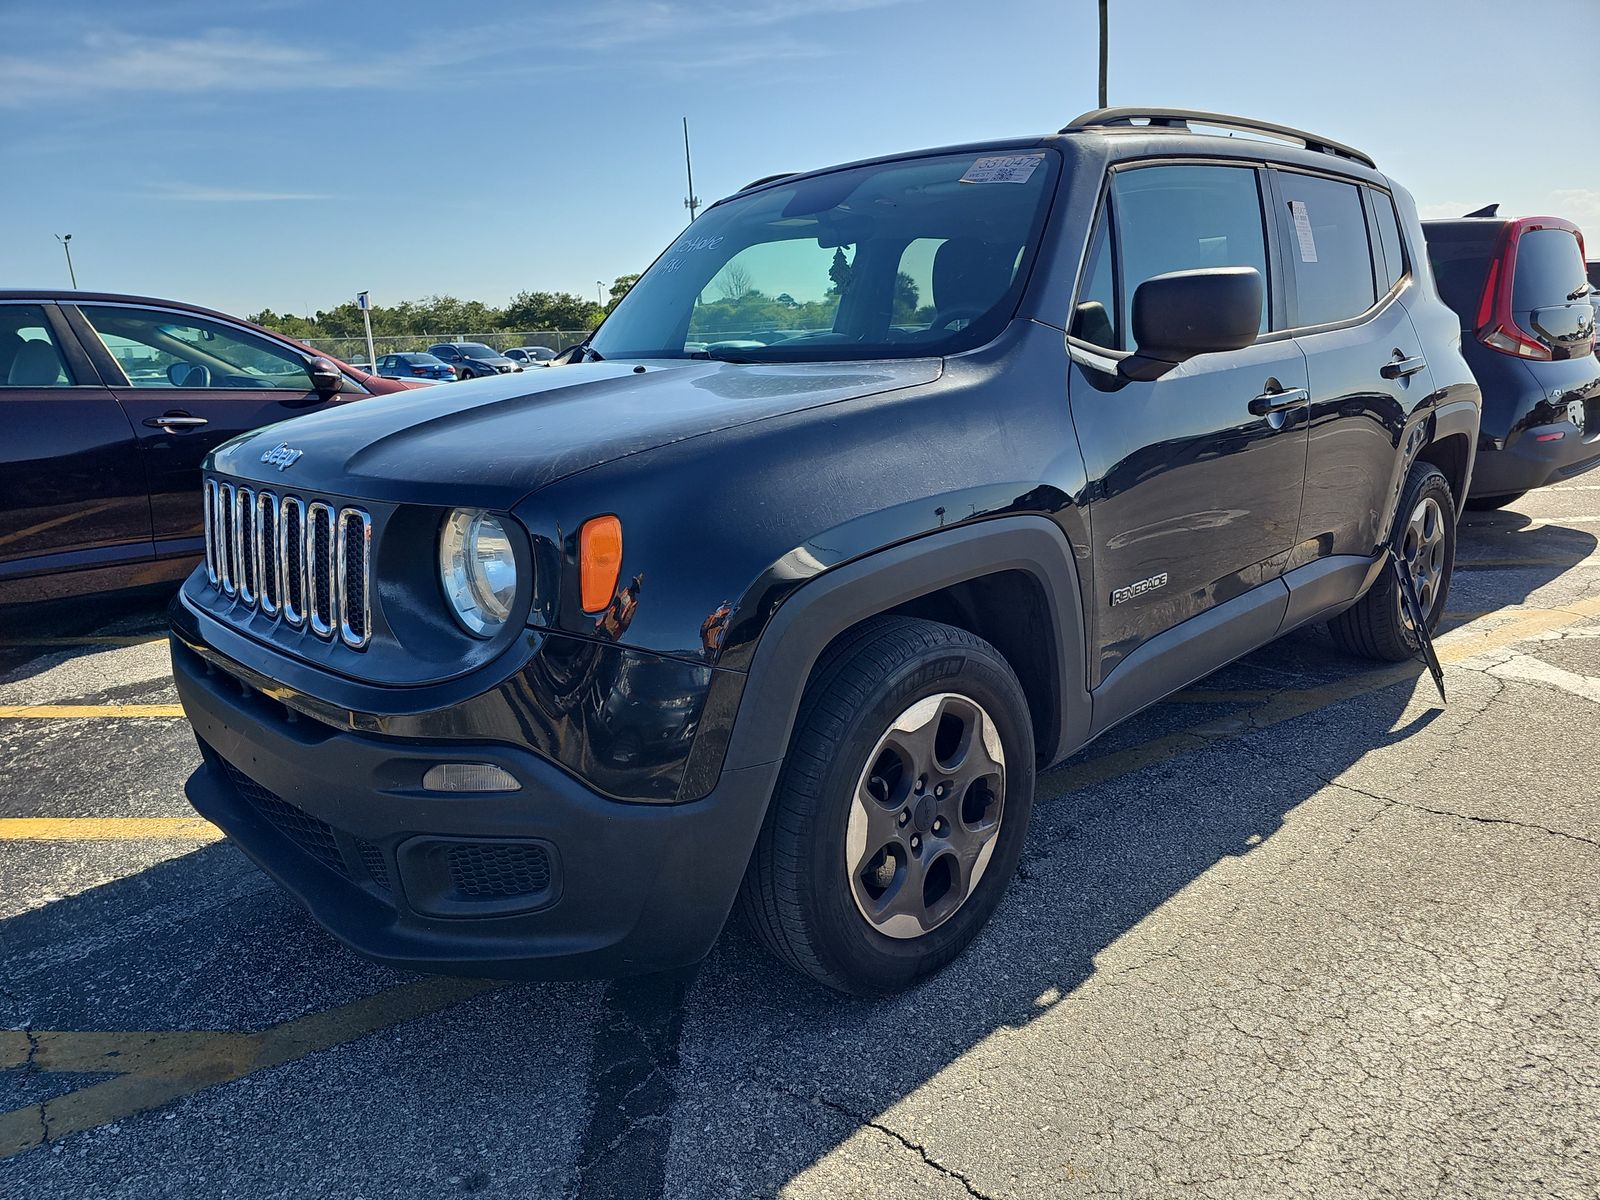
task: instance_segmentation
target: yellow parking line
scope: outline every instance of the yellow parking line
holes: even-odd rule
[[[41,705],[0,705],[0,718],[53,719],[97,718],[181,718],[184,714],[180,705],[170,704]]]
[[[0,843],[16,841],[118,841],[175,840],[210,842],[223,838],[222,831],[205,819],[197,817],[167,818],[0,818]]]
[[[0,537],[0,545],[17,542],[65,524],[98,514],[116,506],[121,501],[111,500],[87,506],[9,533]]]
[[[30,1066],[42,1072],[118,1073],[116,1078],[0,1114],[0,1160],[66,1136],[125,1119],[206,1088],[323,1051],[363,1036],[437,1012],[504,984],[495,981],[438,978],[407,984],[328,1011],[313,1013],[254,1033],[141,1031],[118,1032],[14,1031],[0,1032],[0,1067]]]

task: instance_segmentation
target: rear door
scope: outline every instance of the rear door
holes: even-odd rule
[[[1369,195],[1375,218],[1369,228],[1367,189],[1357,182],[1276,167],[1269,172],[1285,261],[1289,316],[1308,365],[1311,399],[1305,497],[1291,567],[1334,555],[1371,557],[1389,532],[1385,522],[1398,482],[1399,444],[1408,413],[1429,396],[1429,377],[1421,342],[1402,301],[1413,280],[1398,231],[1392,198],[1374,189]],[[1399,271],[1392,283],[1385,248],[1390,224]]]
[[[152,559],[151,517],[135,434],[129,420],[52,304],[0,301],[0,579],[78,567],[118,564]]]
[[[203,552],[203,521],[200,500],[200,465],[210,450],[236,435],[320,409],[344,399],[327,400],[313,389],[305,356],[293,348],[243,328],[181,310],[108,303],[79,305],[73,315],[123,406],[138,437],[149,488],[154,537],[159,555]]]
[[[1070,384],[1072,413],[1090,478],[1098,660],[1091,668],[1091,685],[1108,676],[1142,643],[1209,610],[1234,600],[1281,575],[1294,542],[1305,475],[1305,359],[1291,337],[1275,333],[1271,244],[1260,188],[1261,172],[1253,166],[1165,163],[1117,169],[1093,239],[1071,322],[1075,364]],[[1075,349],[1127,352],[1133,293],[1144,280],[1168,271],[1243,265],[1259,270],[1268,294],[1261,316],[1262,340],[1240,351],[1197,356],[1156,381],[1132,381],[1084,365]],[[1258,614],[1270,633],[1284,609],[1280,598],[1275,611]],[[1216,666],[1237,654],[1218,643]]]

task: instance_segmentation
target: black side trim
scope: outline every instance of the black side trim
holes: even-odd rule
[[[1279,635],[1319,618],[1333,615],[1363,596],[1382,568],[1383,556],[1333,555],[1316,560],[1286,573],[1282,578],[1290,591],[1288,606],[1278,631]]]
[[[1084,629],[1073,549],[1058,526],[1044,517],[1020,516],[984,521],[933,534],[870,555],[834,569],[803,586],[780,606],[760,639],[740,701],[722,769],[740,769],[778,760],[785,754],[803,691],[817,657],[836,636],[864,619],[953,584],[1003,571],[1026,571],[1044,590],[1054,622],[1053,645],[1039,648],[1053,657],[1058,683],[1060,729],[1053,760],[1072,752],[1089,739],[1090,703],[1085,686]],[[680,800],[692,796],[688,777]]]
[[[1290,591],[1282,578],[1275,579],[1193,617],[1152,638],[1128,655],[1093,693],[1093,733],[1094,737],[1159,700],[1275,638],[1289,605]]]

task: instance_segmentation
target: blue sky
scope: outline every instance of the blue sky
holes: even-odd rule
[[[80,286],[176,297],[239,312],[323,309],[370,288],[377,303],[444,293],[500,304],[519,289],[594,292],[594,283],[645,266],[685,222],[680,117],[690,118],[698,195],[708,202],[759,176],[902,149],[1053,130],[1095,102],[1095,0],[603,0],[457,4],[180,0],[138,2],[5,0],[0,16],[0,287],[67,284],[57,234],[71,232]],[[1112,0],[1110,100],[1247,113],[1312,129],[1362,147],[1416,195],[1425,215],[1452,215],[1497,199],[1506,213],[1557,212],[1591,228],[1591,257],[1600,249],[1600,133],[1596,133],[1592,53],[1600,34],[1600,0],[1573,0],[1563,21],[1513,28],[1505,0]]]

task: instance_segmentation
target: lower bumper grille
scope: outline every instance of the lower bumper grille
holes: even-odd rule
[[[267,789],[229,763],[223,763],[227,776],[243,800],[283,835],[316,861],[347,880],[357,881],[362,877],[352,866],[342,841],[347,838],[353,847],[362,872],[381,888],[389,889],[390,881],[387,860],[381,848],[369,841],[346,834]]]

